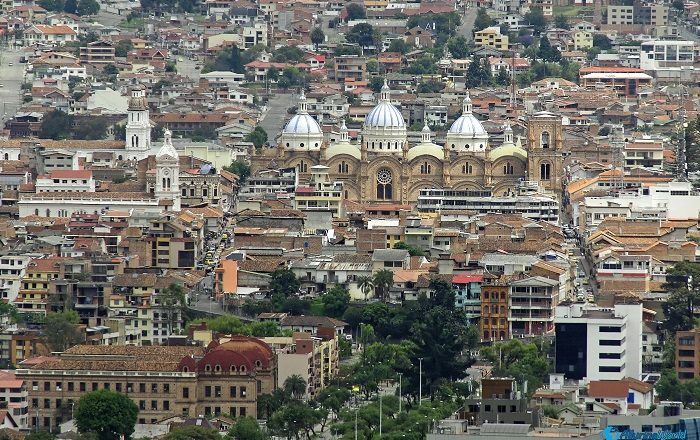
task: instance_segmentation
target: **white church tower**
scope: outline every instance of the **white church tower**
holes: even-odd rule
[[[151,126],[149,112],[145,92],[145,86],[139,85],[130,89],[131,96],[128,102],[128,119],[126,127],[126,150],[128,158],[139,160],[147,156],[147,154],[151,147]]]
[[[172,211],[180,211],[181,207],[181,197],[179,185],[179,156],[172,144],[172,136],[170,131],[166,129],[164,133],[164,142],[156,156],[156,178],[155,197],[160,202],[172,200]]]

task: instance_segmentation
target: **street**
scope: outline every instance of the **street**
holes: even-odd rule
[[[473,29],[478,9],[477,7],[471,7],[466,9],[464,14],[462,16],[462,22],[458,29],[458,34],[463,35],[470,41],[473,39]]]
[[[12,49],[4,49],[0,55],[0,83],[3,87],[0,87],[0,100],[2,103],[2,113],[0,116],[3,121],[13,117],[21,103],[21,95],[20,97],[21,86],[24,80],[24,64],[19,63],[20,57],[20,51]],[[9,66],[10,62],[14,65]]]
[[[177,71],[180,75],[188,77],[198,82],[200,75],[201,71],[195,68],[197,64],[196,62],[184,56],[179,56],[176,65]],[[182,59],[182,61],[178,60]]]
[[[268,135],[269,144],[272,146],[276,145],[275,139],[282,129],[287,115],[287,109],[295,104],[296,104],[297,95],[293,93],[279,93],[272,95],[266,106],[266,111],[259,125],[265,130]]]

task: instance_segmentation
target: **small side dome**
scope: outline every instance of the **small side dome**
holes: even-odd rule
[[[164,133],[164,142],[162,146],[159,150],[156,155],[156,160],[163,159],[169,159],[176,160],[180,157],[172,144],[172,133],[167,128]]]
[[[291,118],[283,130],[283,133],[288,134],[300,134],[304,135],[313,134],[322,134],[322,131],[318,123],[313,117],[308,114],[308,106],[304,92],[302,90],[299,98],[297,114]]]

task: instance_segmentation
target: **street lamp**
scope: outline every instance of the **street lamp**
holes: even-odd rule
[[[419,359],[419,406],[422,406],[422,362],[423,358],[421,356]]]

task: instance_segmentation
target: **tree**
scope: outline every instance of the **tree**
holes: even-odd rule
[[[355,20],[362,19],[366,18],[366,12],[364,8],[361,4],[355,3],[351,3],[346,6],[347,16],[348,14],[348,20]]]
[[[293,374],[285,379],[283,384],[283,388],[286,393],[291,396],[295,399],[301,399],[306,393],[306,389],[307,385],[305,380],[301,376],[297,374]]]
[[[98,13],[100,9],[99,3],[95,0],[79,0],[77,7],[77,14],[81,16],[90,15],[94,15]]]
[[[672,7],[678,11],[683,12],[685,9],[685,4],[684,0],[673,0],[671,4]]]
[[[473,31],[476,32],[480,31],[486,28],[494,25],[494,21],[488,14],[486,8],[479,8],[475,20],[473,27]]]
[[[592,42],[593,46],[602,50],[608,50],[612,48],[612,43],[610,39],[604,34],[595,33],[593,36]]]
[[[107,64],[103,69],[103,73],[106,75],[113,75],[115,76],[119,74],[119,71],[117,67],[113,64]]]
[[[281,47],[273,51],[272,57],[273,61],[278,62],[292,62],[297,63],[303,61],[305,53],[301,49],[296,46],[281,46]]]
[[[157,295],[157,299],[160,304],[167,312],[168,326],[169,324],[168,335],[174,335],[177,324],[182,321],[182,313],[187,303],[186,298],[186,294],[184,289],[180,284],[171,283],[170,285]]]
[[[368,60],[366,64],[366,68],[367,72],[372,73],[377,73],[379,69],[379,64],[377,59],[372,58]]]
[[[75,408],[75,419],[79,432],[96,434],[99,440],[116,440],[123,436],[128,439],[134,431],[134,427],[137,420],[138,408],[132,400],[123,394],[108,390],[101,390],[83,394]]]
[[[472,60],[467,69],[465,81],[467,88],[474,88],[490,84],[492,79],[490,69],[487,64],[487,61],[481,57],[475,56]]]
[[[222,168],[227,171],[237,175],[239,178],[239,182],[242,183],[249,177],[250,173],[250,165],[242,160],[238,159],[234,161],[229,165]]]
[[[407,23],[407,28],[412,28],[417,26],[423,29],[429,26],[437,37],[437,44],[440,46],[444,44],[449,38],[456,34],[457,28],[461,22],[461,15],[455,12],[450,12],[448,13],[430,13],[411,16]]]
[[[62,352],[71,347],[83,341],[84,339],[78,327],[80,319],[78,314],[73,310],[68,310],[61,312],[51,312],[46,315],[45,321],[45,326],[47,342],[51,350],[57,352]]]
[[[56,140],[61,139],[66,139],[70,137],[73,118],[72,116],[60,110],[54,110],[44,115],[42,120],[39,134],[42,139],[52,139]]]
[[[310,35],[311,41],[314,45],[316,50],[318,50],[318,46],[324,42],[325,40],[325,35],[323,31],[320,27],[315,27],[312,31]]]
[[[356,44],[362,48],[363,50],[369,47],[375,46],[375,34],[374,29],[371,24],[365,23],[360,23],[355,25],[346,33],[345,37],[346,41]]]
[[[468,57],[469,53],[470,44],[464,36],[458,35],[448,39],[447,44],[448,49],[452,56],[458,59],[465,59]]]
[[[393,248],[396,249],[403,249],[408,250],[409,254],[412,256],[424,256],[424,251],[414,246],[408,244],[402,241],[400,241],[395,243]]]
[[[542,8],[538,7],[533,7],[535,8],[531,8],[529,12],[525,14],[524,19],[527,24],[533,27],[533,30],[537,36],[546,29],[547,23],[543,13]]]
[[[207,428],[200,426],[192,425],[190,426],[184,426],[175,428],[162,438],[165,440],[222,440],[218,430]]]
[[[372,91],[376,93],[380,92],[382,87],[383,87],[384,81],[383,77],[375,76],[370,78],[369,83],[369,87]]]
[[[268,426],[274,435],[289,438],[293,436],[298,440],[300,432],[305,434],[307,440],[310,440],[315,433],[314,428],[322,419],[320,412],[308,405],[298,401],[293,401],[273,413],[268,422]]]
[[[406,73],[415,74],[415,75],[430,74],[437,72],[437,66],[433,57],[429,54],[424,54],[419,57],[405,69]]]
[[[566,29],[570,29],[571,27],[568,20],[566,16],[559,14],[554,17],[554,24],[555,28]]]
[[[74,138],[84,140],[99,140],[107,138],[107,122],[102,118],[97,117],[82,120],[81,122],[74,131]]]
[[[363,276],[359,278],[358,277],[357,282],[358,288],[362,291],[365,301],[367,301],[369,293],[373,292],[374,286],[374,281],[372,277],[367,276]]]
[[[266,436],[255,418],[253,417],[243,416],[245,417],[238,417],[235,424],[228,432],[225,438],[228,440],[264,440]]]
[[[393,285],[393,272],[386,269],[381,269],[375,273],[373,277],[373,281],[374,287],[378,297],[384,300],[388,299],[387,297],[390,289]]]
[[[411,47],[406,41],[401,38],[394,38],[391,42],[388,48],[388,52],[396,52],[404,54],[410,51]]]
[[[76,14],[77,10],[77,0],[65,0],[64,6],[63,7],[63,11],[67,13],[74,14]]]
[[[286,297],[299,294],[300,283],[293,272],[289,269],[285,268],[281,268],[276,270],[271,274],[271,278],[269,284],[269,289],[275,294],[280,294]]]
[[[321,299],[323,303],[326,314],[331,317],[338,318],[342,317],[350,302],[350,295],[347,289],[339,286],[334,286],[323,295]]]
[[[555,62],[559,62],[561,59],[561,53],[556,47],[552,46],[549,40],[545,35],[540,40],[538,52],[538,57],[545,61]]]
[[[505,67],[500,67],[497,75],[494,80],[498,85],[507,86],[510,84],[510,74],[506,71]]]
[[[441,81],[433,79],[426,81],[424,81],[419,84],[417,89],[418,93],[439,93],[445,88],[445,84]]]
[[[268,136],[265,130],[260,126],[256,126],[253,130],[244,137],[244,141],[253,143],[256,149],[260,149],[268,140]]]

